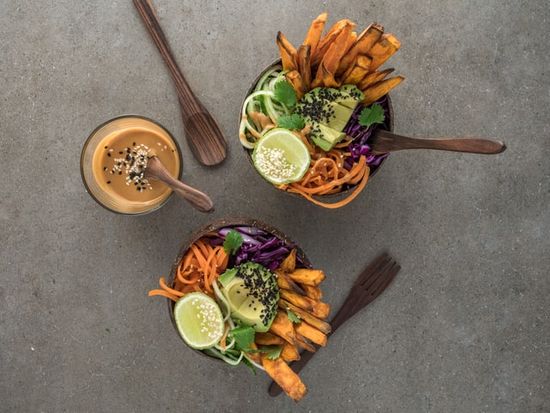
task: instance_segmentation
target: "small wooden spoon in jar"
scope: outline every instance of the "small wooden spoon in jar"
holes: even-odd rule
[[[214,206],[212,201],[209,196],[173,177],[162,163],[157,156],[151,156],[148,160],[147,166],[145,170],[145,176],[148,178],[152,178],[161,181],[171,188],[176,194],[190,203],[193,207],[202,212],[208,213],[214,211]]]

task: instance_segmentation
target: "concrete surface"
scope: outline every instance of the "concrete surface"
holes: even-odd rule
[[[0,411],[5,412],[256,412],[550,412],[549,272],[550,268],[550,127],[550,8],[546,1],[332,1],[302,2],[290,0],[261,2],[156,0],[159,15],[177,56],[197,94],[218,119],[230,143],[230,156],[221,168],[200,167],[187,150],[173,85],[130,0],[120,1],[0,1],[0,159],[5,176],[0,201]],[[277,56],[273,38],[279,29],[299,43],[311,18],[327,9],[333,18],[351,17],[363,26],[376,19],[402,39],[402,49],[391,62],[408,80],[393,93],[397,131],[420,136],[482,135],[504,138],[509,148],[502,156],[490,157],[431,152],[395,153],[354,204],[339,211],[321,210],[269,188],[250,167],[237,141],[238,106],[257,71]],[[298,406],[284,397],[273,399],[266,394],[267,377],[204,360],[183,346],[168,320],[165,301],[145,296],[161,274],[166,274],[180,244],[194,229],[216,218],[239,215],[266,220],[294,237],[329,276],[325,286],[327,301],[338,308],[360,268],[381,251],[389,250],[404,268],[389,291],[337,333],[302,374],[310,394]],[[185,178],[211,194],[218,206],[214,215],[201,215],[175,199],[158,212],[139,218],[117,216],[102,209],[86,194],[79,175],[79,150],[90,131],[104,120],[127,112],[153,117],[178,136],[185,151]]]

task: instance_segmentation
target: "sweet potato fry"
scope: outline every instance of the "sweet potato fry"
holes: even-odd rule
[[[282,311],[278,311],[277,315],[274,320],[270,328],[269,332],[270,332],[280,337],[291,344],[296,344],[296,337],[293,324],[289,319],[286,313]]]
[[[285,362],[281,357],[275,360],[271,360],[266,356],[262,354],[261,361],[263,366],[270,377],[284,390],[286,394],[294,400],[297,401],[304,397],[307,391],[306,387],[299,377]]]
[[[311,85],[311,88],[322,87],[339,87],[340,85],[339,83],[330,72],[326,69],[322,63],[317,67],[317,74]]]
[[[357,62],[357,56],[356,56],[347,69],[340,77],[342,80],[347,78],[351,73],[355,67],[355,66]]]
[[[312,57],[315,53],[322,35],[328,16],[326,12],[321,14],[316,18],[312,22],[305,39],[303,43],[304,46],[310,46],[310,53]]]
[[[350,26],[352,31],[355,27],[355,23],[354,23],[347,19],[342,19],[334,24],[329,30],[325,36],[320,40],[317,48],[314,55],[312,55],[312,65],[318,65],[321,61],[328,50],[344,28]]]
[[[268,332],[264,333],[256,333],[255,336],[255,343],[258,345],[282,345],[286,342],[282,338],[278,336]]]
[[[357,61],[353,69],[343,80],[343,84],[358,84],[368,73],[371,62],[371,58],[366,56],[360,55],[357,57]]]
[[[346,51],[345,47],[348,42],[352,29],[351,25],[347,24],[340,31],[338,35],[327,51],[324,55],[317,71],[314,83],[316,84],[321,82],[328,87],[335,87],[330,83],[335,83],[334,79],[336,71],[342,58]]]
[[[283,344],[283,348],[281,354],[282,359],[286,362],[290,362],[295,361],[300,359],[300,355],[298,350],[296,346],[286,342]]]
[[[325,334],[311,326],[305,322],[301,322],[295,326],[296,333],[300,334],[312,342],[323,347],[326,346],[327,341],[327,337]]]
[[[304,83],[300,74],[297,70],[291,70],[293,71],[289,71],[286,75],[287,80],[291,83],[296,92],[297,96],[298,100],[299,99],[304,95],[305,91]]]
[[[373,23],[361,33],[353,45],[342,59],[339,67],[337,71],[337,75],[341,75],[347,71],[354,61],[357,56],[361,54],[365,55],[372,47],[377,42],[378,42],[383,33],[383,27],[377,23]]]
[[[404,76],[398,76],[383,80],[369,87],[363,91],[365,96],[363,102],[364,105],[369,105],[373,103],[380,98],[385,95],[404,80]]]
[[[367,53],[373,60],[370,66],[370,71],[373,72],[391,57],[400,47],[400,41],[392,34],[384,34],[377,43],[375,43],[372,47]]]
[[[370,86],[382,80],[388,75],[394,71],[394,69],[393,68],[389,68],[382,71],[377,71],[370,73],[359,83],[358,87],[362,90],[366,89]]]
[[[285,300],[297,306],[310,313],[316,317],[323,319],[327,317],[330,311],[330,306],[327,304],[319,301],[313,300],[309,298],[295,293],[288,290],[280,290],[280,296]]]
[[[312,315],[306,311],[283,299],[280,299],[278,306],[284,310],[290,310],[294,312],[300,319],[306,322],[325,334],[331,333],[331,328],[330,324]]]
[[[312,299],[317,300],[321,300],[323,295],[321,289],[318,287],[311,286],[307,285],[300,285],[300,286],[304,291],[306,296]]]
[[[291,71],[297,69],[296,60],[296,50],[292,44],[288,40],[280,31],[277,35],[276,41],[281,57],[283,69]]]
[[[322,270],[310,269],[297,269],[289,274],[288,274],[290,278],[297,282],[308,285],[317,286],[325,279],[325,275]]]
[[[255,361],[256,363],[260,363],[261,361],[260,356],[258,353],[252,352],[254,353],[246,353],[248,357]],[[254,350],[256,350],[258,349],[255,343],[252,343],[250,347]]]
[[[277,281],[279,288],[293,291],[299,294],[306,295],[305,290],[298,284],[288,277],[289,276],[280,270],[276,270],[275,273],[277,276]]]
[[[308,341],[308,339],[302,336],[297,334],[297,346],[302,349],[311,352],[316,352],[316,348],[312,343]]]
[[[309,45],[305,46],[303,45],[298,48],[297,55],[297,63],[298,71],[302,78],[304,89],[306,91],[310,90],[311,82],[311,58],[310,51],[311,49]]]
[[[294,271],[296,267],[296,256],[297,252],[296,249],[293,249],[288,256],[284,259],[280,265],[279,269],[285,273],[289,273]]]

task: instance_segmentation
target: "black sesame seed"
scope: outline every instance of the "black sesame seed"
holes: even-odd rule
[[[109,153],[106,154],[108,155],[106,156],[111,157],[111,154]]]
[[[110,179],[108,182],[107,180],[107,184],[110,184],[111,183]]]

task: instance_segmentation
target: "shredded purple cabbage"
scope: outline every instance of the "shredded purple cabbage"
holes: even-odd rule
[[[377,155],[372,154],[371,149],[368,142],[373,133],[377,128],[381,127],[385,129],[389,129],[389,106],[387,97],[385,96],[376,102],[381,105],[384,110],[385,120],[383,124],[374,124],[367,128],[359,124],[359,116],[364,106],[361,104],[357,105],[350,119],[344,128],[344,132],[353,139],[348,148],[352,158],[354,161],[358,161],[361,155],[365,155],[367,163],[371,169],[371,174],[377,169],[382,162],[389,154]],[[345,165],[346,169],[351,169],[352,166],[350,162],[349,165]]]
[[[233,229],[239,232],[243,237],[243,243],[235,255],[231,257],[230,266],[238,265],[244,262],[251,261],[259,263],[272,271],[276,270],[295,246],[292,244],[283,240],[278,237],[259,228],[244,226],[238,226],[234,227],[224,227],[218,231],[218,237],[214,237],[209,240],[214,245],[221,245],[227,234]],[[297,254],[297,264],[304,266],[302,258]]]

